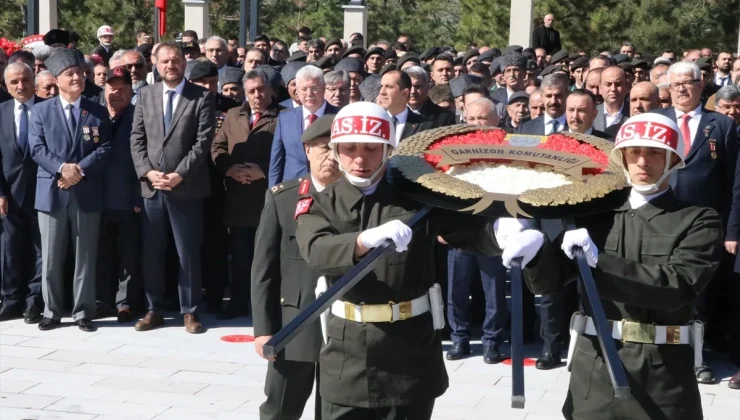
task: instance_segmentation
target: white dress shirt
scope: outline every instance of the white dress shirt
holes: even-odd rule
[[[604,107],[605,125],[605,127],[608,127],[617,123],[621,120],[622,116],[622,110],[624,109],[624,105],[619,111],[614,114],[610,114],[607,110],[605,105]]]
[[[81,106],[81,95],[77,100],[72,103],[74,108],[74,112],[75,122],[78,126],[80,122]],[[69,122],[69,112],[68,105],[71,104],[67,101],[60,95],[59,98],[61,102],[64,112],[65,117]]]
[[[16,138],[20,137],[20,124],[22,108],[22,104],[14,99],[14,112],[15,130]],[[27,118],[28,124],[27,128],[28,128],[30,132],[30,119],[31,111],[34,105],[35,101],[35,96],[32,96],[25,104],[27,107]]]
[[[553,127],[551,122],[553,119],[546,113],[544,113],[545,135],[552,134]],[[565,129],[567,125],[566,122],[566,115],[564,114],[556,119],[558,123],[558,127],[557,128],[559,132]]]
[[[583,134],[587,135],[591,135],[593,131],[593,127],[590,127],[590,128],[583,133]],[[569,128],[568,132],[569,131],[571,133],[578,133]]]
[[[689,122],[690,139],[690,143],[693,147],[693,142],[699,127],[702,111],[702,106],[700,105],[695,109],[687,113],[692,116]],[[676,120],[680,131],[683,123],[681,118],[685,113],[679,110],[674,108],[676,115]]]
[[[632,189],[629,197],[630,207],[635,210],[643,206],[654,199],[662,195],[668,191],[667,189],[663,191],[656,193],[648,195],[644,195]]]
[[[176,93],[173,97],[173,104],[172,109],[173,117],[179,101],[179,98],[182,94],[186,81],[184,78],[174,89]],[[163,118],[165,117],[168,99],[168,91],[171,90],[163,81],[163,97],[162,95],[163,100],[162,105],[163,103]]]
[[[302,106],[303,120],[303,130],[305,131],[309,124],[309,117],[312,113],[308,111],[305,107],[306,106]],[[317,119],[323,116],[325,112],[327,103],[325,100],[317,111],[313,112]]]
[[[729,74],[724,76],[722,76],[718,73],[716,73],[714,77],[714,83],[715,83],[717,87],[723,87],[723,79],[725,82],[724,86],[725,85],[731,85],[731,79]]]
[[[395,117],[397,121],[395,128],[395,134],[397,143],[400,143],[403,131],[408,118],[409,112],[409,108],[405,108],[402,112],[396,115],[391,115],[392,118]]]

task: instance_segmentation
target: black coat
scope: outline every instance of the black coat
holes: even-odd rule
[[[134,207],[143,207],[143,201],[141,197],[140,183],[135,170],[131,154],[130,140],[135,107],[130,104],[119,118],[119,122],[112,121],[112,126],[115,126],[115,131],[112,131],[112,151],[108,162],[104,169],[105,197],[106,208],[110,210],[127,211],[133,211]]]
[[[402,141],[412,135],[432,128],[437,128],[434,126],[434,122],[430,121],[422,116],[415,113],[409,110],[407,119],[403,129],[401,140]]]
[[[2,103],[11,99],[13,99],[11,95],[0,85],[0,103]]]
[[[266,192],[265,201],[260,223],[256,233],[254,260],[251,277],[251,295],[254,333],[257,337],[275,334],[315,300],[315,291],[317,280],[321,275],[310,267],[301,257],[296,239],[296,222],[294,218],[299,195],[298,191],[303,179],[299,178],[277,185]],[[317,362],[323,341],[320,325],[318,319],[307,329],[290,342],[279,357],[286,360],[306,362]],[[312,184],[309,192],[317,192]]]
[[[429,99],[427,99],[418,110],[420,115],[429,121],[433,122],[432,128],[437,128],[456,124],[455,123],[455,114],[435,104]]]
[[[548,55],[552,54],[562,49],[559,31],[552,28],[547,28],[543,26],[535,28],[532,35],[532,48],[544,48]]]
[[[106,50],[100,43],[91,51],[90,55],[97,55],[102,58],[103,63],[107,66],[115,50],[113,46],[110,47]]]

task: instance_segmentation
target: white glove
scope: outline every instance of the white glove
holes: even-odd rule
[[[393,220],[375,228],[369,229],[361,233],[358,238],[363,245],[368,248],[375,248],[381,245],[387,239],[392,240],[396,247],[397,252],[402,252],[406,250],[412,237],[412,231],[407,225],[402,222],[397,220]]]
[[[504,248],[502,256],[503,264],[506,268],[510,269],[512,260],[522,256],[522,268],[524,268],[537,254],[545,241],[545,235],[538,231],[532,229],[510,235],[507,246]]]
[[[573,230],[565,232],[562,243],[561,248],[568,258],[574,259],[574,254],[573,249],[578,246],[582,248],[586,257],[589,266],[595,268],[598,260],[598,250],[586,229],[580,228],[582,229]]]
[[[535,220],[511,218],[499,218],[494,223],[494,233],[497,241],[501,249],[504,249],[508,243],[508,239],[513,235],[524,231],[528,229],[534,229],[536,225]]]

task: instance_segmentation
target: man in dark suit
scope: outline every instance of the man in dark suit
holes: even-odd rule
[[[308,163],[299,138],[308,126],[326,113],[335,114],[340,110],[326,102],[324,98],[325,90],[324,74],[322,70],[312,65],[307,65],[299,70],[296,75],[296,87],[301,106],[280,113],[272,145],[268,182],[269,187],[279,184],[284,180],[295,179],[308,173]]]
[[[131,137],[131,150],[144,201],[142,224],[142,275],[150,312],[134,326],[137,331],[146,331],[163,325],[166,253],[168,228],[172,230],[180,264],[178,279],[179,298],[186,331],[190,333],[203,333],[203,326],[198,320],[197,310],[202,298],[201,281],[201,246],[203,235],[203,201],[210,193],[210,182],[207,162],[215,127],[215,101],[206,89],[187,82],[184,78],[185,59],[176,43],[162,43],[157,50],[157,69],[163,81],[142,88],[137,100]]]
[[[581,89],[576,89],[568,94],[566,101],[566,116],[569,132],[591,135],[606,139],[610,138],[608,134],[593,128],[593,123],[597,116],[597,108],[595,96],[591,92]]]
[[[432,122],[432,128],[438,128],[455,124],[455,114],[433,103],[428,97],[429,87],[429,77],[426,71],[422,68],[418,66],[413,66],[402,70],[408,74],[411,79],[412,84],[408,102],[408,106],[411,112],[419,115]]]
[[[24,63],[13,63],[5,71],[6,77],[5,82],[13,99],[0,104],[0,191],[0,212],[3,230],[0,239],[2,246],[1,261],[2,275],[0,279],[2,303],[0,307],[0,322],[23,316],[26,323],[39,323],[44,306],[41,294],[41,247],[38,220],[34,207],[35,197],[37,165],[30,156],[28,142],[30,114],[34,106],[43,100],[34,96],[34,83],[33,70]]]
[[[532,48],[536,49],[541,48],[545,49],[546,53],[550,55],[557,51],[561,50],[561,46],[560,33],[552,27],[554,20],[554,15],[549,14],[544,17],[543,26],[535,28],[532,35]]]
[[[604,102],[598,106],[598,114],[594,124],[595,129],[602,131],[611,126],[616,124],[618,130],[622,123],[628,119],[629,106],[626,98],[628,94],[627,79],[625,72],[622,68],[616,66],[612,66],[603,70],[601,74],[599,91],[604,100]]]
[[[255,263],[252,268],[252,294],[253,318],[256,352],[263,358],[263,346],[272,336],[313,302],[319,273],[312,269],[300,256],[295,238],[296,224],[295,217],[296,207],[299,197],[310,193],[319,192],[339,178],[338,166],[328,145],[334,114],[325,114],[304,132],[301,139],[310,165],[310,175],[305,177],[279,184],[266,193],[264,209],[261,214],[255,247]],[[299,418],[310,395],[316,376],[316,365],[322,343],[322,335],[317,321],[312,326],[290,343],[277,359],[270,359],[265,386],[266,401],[260,406],[260,420],[292,418]],[[317,389],[316,418],[321,418],[321,407]]]
[[[640,82],[633,86],[630,92],[629,103],[629,107],[630,117],[655,109],[660,108],[659,97],[659,90],[657,86],[650,82]],[[615,139],[617,134],[622,124],[614,124],[606,129],[605,132],[611,139]]]
[[[42,292],[45,304],[44,318],[39,322],[39,329],[46,330],[58,327],[64,310],[64,266],[70,235],[75,248],[74,293],[73,319],[82,331],[92,331],[96,329],[91,320],[95,314],[95,281],[97,248],[99,236],[100,216],[104,206],[103,168],[110,151],[110,125],[106,109],[81,96],[84,84],[83,62],[75,51],[63,48],[52,54],[45,64],[56,80],[60,93],[58,97],[36,105],[31,115],[29,146],[32,157],[38,166],[35,207],[38,211],[42,250]]]
[[[542,115],[521,125],[518,134],[545,135],[568,130],[566,111],[566,101],[569,91],[569,77],[562,73],[556,73],[544,76],[541,86],[541,94],[545,110]],[[554,295],[542,295],[540,303],[541,333],[544,342],[542,352],[536,363],[536,368],[544,370],[553,368],[561,363],[560,355],[566,332],[564,323],[566,298],[568,292],[564,290]],[[554,220],[542,220],[542,229],[551,238],[555,238],[563,228],[562,222]]]
[[[510,52],[499,58],[498,62],[500,70],[504,76],[505,89],[498,89],[492,95],[492,99],[496,104],[500,104],[501,117],[505,119],[506,107],[510,97],[515,93],[524,90],[524,77],[526,73],[526,67],[527,59],[521,53],[515,52]]]
[[[0,84],[0,103],[13,99],[12,95],[10,95]]]
[[[731,252],[740,238],[740,227],[737,222],[740,217],[740,176],[736,176],[738,152],[738,137],[736,125],[733,120],[721,114],[707,110],[701,104],[701,96],[704,85],[699,67],[693,62],[680,62],[672,64],[668,72],[668,79],[673,104],[672,108],[652,110],[676,121],[681,132],[684,143],[686,167],[677,172],[676,179],[672,182],[678,199],[698,206],[709,207],[719,212],[725,222],[725,247],[728,252],[717,276],[727,275],[731,270],[735,258]],[[696,301],[697,318],[706,324],[707,339],[711,340],[713,332],[720,326],[712,325],[713,302],[706,298],[713,293],[712,289],[719,283],[716,276]],[[697,379],[700,383],[714,383],[714,376],[709,365],[696,369]]]
[[[255,234],[260,223],[260,216],[264,203],[267,184],[266,174],[269,169],[271,146],[278,119],[278,115],[283,108],[273,100],[272,90],[266,76],[259,68],[246,74],[244,80],[244,89],[248,100],[243,106],[229,111],[221,128],[214,139],[210,154],[217,169],[225,178],[225,198],[217,221],[228,228],[228,241],[231,257],[231,297],[228,307],[220,314],[219,319],[229,319],[249,313],[250,299],[250,272],[252,268],[255,249]],[[222,295],[227,284],[222,284],[220,294]]]
[[[130,142],[135,107],[130,103],[134,94],[132,77],[125,67],[117,67],[108,71],[105,89],[105,97],[112,128],[112,151],[110,160],[104,171],[105,193],[105,209],[101,216],[101,221],[98,260],[97,290],[98,300],[105,304],[115,308],[118,322],[125,323],[133,320],[133,314],[138,305],[137,300],[141,285],[141,225],[140,214],[143,204],[141,196],[139,180],[132,161]]]
[[[412,86],[410,77],[406,72],[394,69],[386,72],[381,79],[381,88],[378,97],[378,104],[386,110],[390,116],[396,128],[395,133],[399,143],[404,139],[416,133],[432,128],[434,123],[418,114],[411,112],[407,105],[409,100],[410,92]]]

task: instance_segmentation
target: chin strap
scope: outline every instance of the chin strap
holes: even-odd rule
[[[672,153],[666,153],[665,164],[663,174],[655,183],[648,185],[634,185],[631,180],[629,173],[623,163],[623,170],[627,178],[629,185],[637,192],[642,195],[649,195],[653,194],[659,190],[660,186],[675,170],[679,168],[679,164],[677,164],[672,167],[670,166],[671,162]]]
[[[364,178],[355,176],[346,171],[342,165],[335,147],[333,151],[334,157],[339,166],[340,170],[348,181],[354,186],[360,188],[366,188],[372,185],[376,179],[378,175],[384,168],[387,161],[389,157],[388,149],[388,145],[384,144],[383,147],[383,153],[384,157],[382,162],[378,169],[368,178]]]

